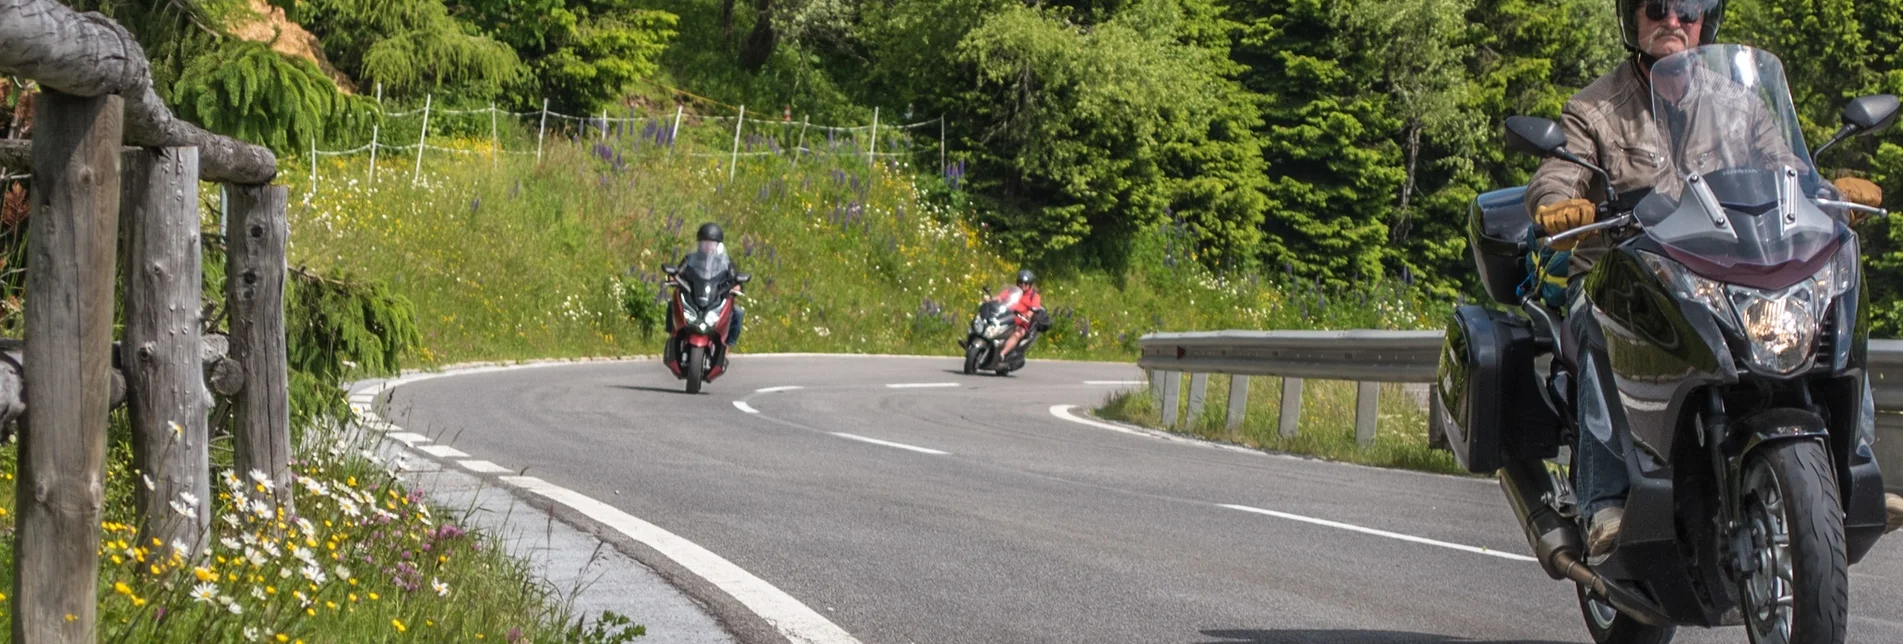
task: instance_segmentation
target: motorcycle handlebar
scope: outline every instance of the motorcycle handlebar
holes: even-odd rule
[[[1637,222],[1631,214],[1625,214],[1611,219],[1583,226],[1550,236],[1541,238],[1541,244],[1549,246],[1556,242],[1594,232],[1628,226]]]

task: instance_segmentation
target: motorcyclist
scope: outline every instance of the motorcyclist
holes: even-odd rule
[[[696,233],[697,241],[695,250],[682,258],[679,265],[683,270],[690,265],[715,266],[721,268],[719,277],[709,276],[715,279],[733,280],[738,272],[724,246],[724,232],[718,224],[709,222],[700,226]],[[743,310],[736,300],[732,320],[724,343],[730,348],[736,345],[740,337],[743,315]],[[672,335],[676,304],[670,303],[667,332]],[[741,292],[737,285],[734,290],[736,296]]]
[[[1000,352],[999,356],[1008,356],[1025,335],[1036,318],[1044,313],[1041,303],[1041,297],[1035,286],[1035,275],[1030,269],[1022,269],[1017,273],[1016,285],[1018,293],[1006,290],[993,299],[1007,304],[1016,314],[1016,328],[1006,340]]]
[[[1652,73],[1660,59],[1715,41],[1724,17],[1727,0],[1620,0],[1616,3],[1624,44],[1633,56],[1571,98],[1561,112],[1570,151],[1586,162],[1604,168],[1618,193],[1669,186],[1682,170],[1700,170],[1715,158],[1667,159],[1664,144],[1654,132]],[[1613,440],[1608,400],[1589,352],[1579,350],[1577,410],[1579,430],[1577,492],[1580,514],[1587,527],[1588,552],[1594,557],[1608,553],[1617,542],[1628,484],[1622,458]],[[1564,160],[1548,159],[1537,170],[1526,192],[1529,213],[1549,236],[1593,223],[1607,187],[1593,172]],[[1614,243],[1607,235],[1589,234],[1553,244],[1556,250],[1572,250],[1566,306],[1569,340],[1577,347],[1584,347],[1590,314],[1580,293],[1581,279]],[[1687,101],[1689,87],[1661,87],[1658,94],[1692,113],[1758,102],[1729,100],[1724,91]],[[1766,147],[1764,115],[1747,113],[1742,117],[1753,130],[1743,141],[1708,142],[1713,146],[1750,146],[1749,153],[1795,159],[1790,151]],[[1881,202],[1881,189],[1867,180],[1845,177],[1832,182],[1848,201],[1874,206]],[[1891,502],[1893,523],[1903,503]],[[1665,129],[1679,115],[1666,114]],[[1714,150],[1720,156],[1737,152]]]

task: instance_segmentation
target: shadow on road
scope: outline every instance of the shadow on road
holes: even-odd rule
[[[687,395],[683,386],[668,388],[628,385],[609,385],[609,388],[637,391],[683,395]],[[704,390],[703,393],[698,395],[705,395]]]
[[[1295,629],[1285,630],[1233,629],[1229,630],[1203,630],[1202,634],[1213,639],[1200,644],[1571,644],[1563,642],[1540,640],[1475,640],[1444,635],[1389,631]]]

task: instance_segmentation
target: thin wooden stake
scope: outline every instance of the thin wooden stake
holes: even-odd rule
[[[542,107],[538,132],[536,157],[539,162],[542,158],[543,145],[546,129],[546,123],[548,115],[548,109],[549,99],[545,99]]]
[[[234,232],[227,239],[229,253],[226,286],[231,328],[231,353],[245,374],[244,388],[236,398],[235,467],[249,487],[257,484],[249,478],[253,472],[262,472],[271,483],[272,495],[278,505],[290,511],[288,364],[284,316],[285,244],[287,236],[286,195],[284,186],[234,186]]]
[[[431,107],[433,100],[433,95],[426,95],[426,105],[423,113],[422,126],[420,134],[412,182],[414,186],[420,180],[420,169],[425,148]]]
[[[495,105],[492,101],[489,105],[489,113],[491,117],[492,159],[492,169],[499,167],[499,158],[501,151],[498,132],[496,110]]]
[[[683,106],[677,105],[677,110],[667,142],[670,156],[673,154],[683,111]]]
[[[871,135],[869,140],[868,153],[868,165],[876,165],[876,143],[878,131],[877,132],[879,117],[879,108],[875,105],[875,112],[871,128]]]
[[[733,179],[737,163],[739,143],[741,134],[741,128],[744,120],[745,110],[744,105],[739,108],[739,115],[736,121],[736,126],[733,140],[732,155],[730,165],[730,181]]]

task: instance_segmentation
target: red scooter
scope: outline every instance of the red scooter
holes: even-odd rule
[[[661,271],[673,279],[668,285],[673,292],[669,309],[669,337],[664,348],[663,362],[675,376],[686,381],[686,393],[699,393],[704,383],[712,382],[726,371],[730,328],[734,323],[736,299],[743,294],[739,287],[751,280],[749,274],[731,272],[731,265],[724,254],[711,256],[697,253],[688,257],[679,267],[663,266]]]

